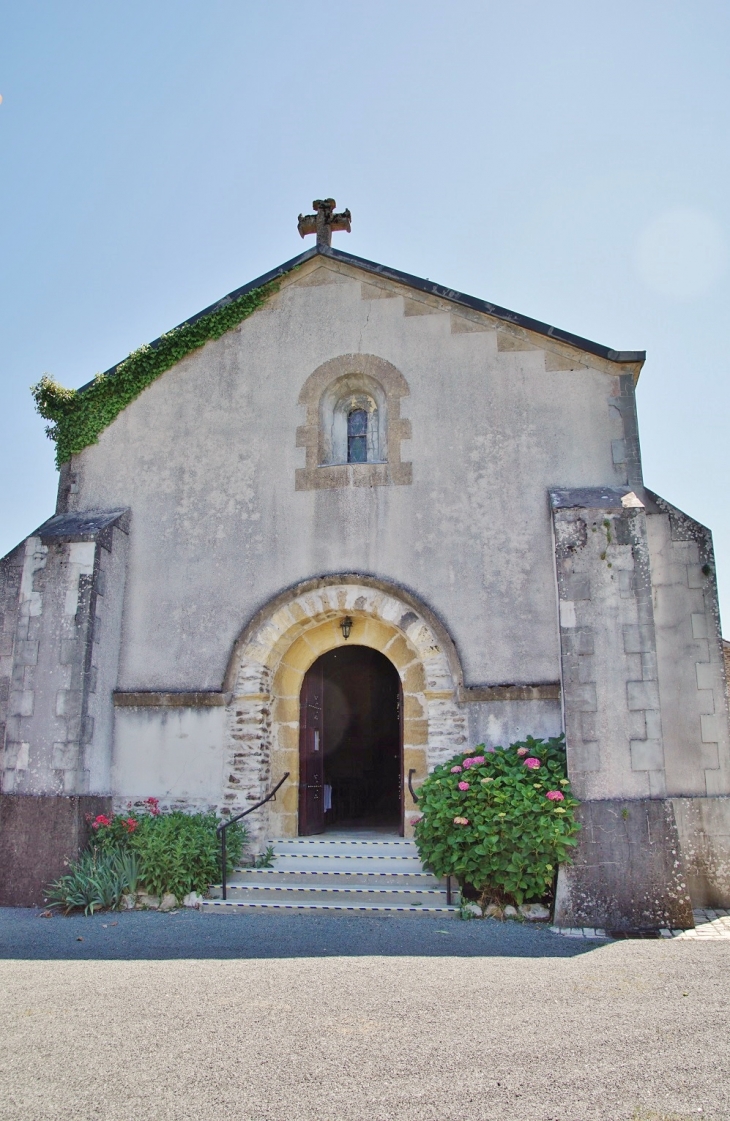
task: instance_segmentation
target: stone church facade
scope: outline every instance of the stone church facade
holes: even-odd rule
[[[290,773],[276,800],[248,818],[259,841],[299,833],[302,692],[307,673],[323,654],[355,645],[378,651],[397,669],[401,688],[399,787],[403,831],[411,835],[419,784],[433,765],[478,742],[501,746],[525,736],[566,735],[569,771],[584,822],[575,863],[559,877],[558,922],[613,928],[687,924],[694,906],[730,904],[730,752],[726,684],[711,533],[643,485],[635,393],[644,354],[611,350],[509,311],[320,244],[225,300],[275,280],[277,291],[241,324],[184,357],[130,402],[93,442],[62,465],[57,512],[2,561],[0,858],[5,872],[0,902],[29,902],[83,840],[85,814],[158,797],[163,805],[237,814]]]

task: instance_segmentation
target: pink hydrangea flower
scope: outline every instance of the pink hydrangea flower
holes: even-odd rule
[[[524,765],[530,769],[535,770],[540,768],[541,764],[540,760],[534,757],[529,757],[524,760]]]
[[[481,756],[476,756],[472,758],[472,764],[475,765],[483,764],[485,762],[485,758],[482,754]]]
[[[492,746],[490,746],[485,749],[487,753],[494,753],[496,749]]]
[[[453,819],[454,824],[461,825],[469,825],[469,820],[464,817],[458,816]]]
[[[475,760],[472,758],[465,758],[463,761],[463,765],[464,769],[467,769],[474,765]]]
[[[467,790],[471,787],[469,783],[464,781],[460,781],[458,784],[458,788],[463,791]]]
[[[462,767],[458,765],[451,768],[451,773],[461,773],[462,769]]]
[[[517,749],[517,755],[521,757],[526,756],[528,753],[528,749],[527,749],[523,747]]]
[[[552,790],[547,792],[546,796],[549,800],[554,801],[564,801],[564,796],[562,792],[558,790]]]

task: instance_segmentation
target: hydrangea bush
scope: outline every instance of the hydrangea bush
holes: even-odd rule
[[[480,746],[473,751],[458,755],[434,769],[418,792],[421,817],[416,823],[415,838],[423,864],[439,876],[454,876],[463,887],[476,892],[483,911],[490,902],[499,905],[541,901],[551,890],[558,864],[568,862],[579,827],[574,813],[579,801],[572,796],[566,770],[564,736],[545,740],[530,737],[505,749]]]

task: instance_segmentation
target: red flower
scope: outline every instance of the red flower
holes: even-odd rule
[[[111,825],[111,821],[105,814],[99,814],[92,823],[92,828],[96,830],[103,826],[107,826]]]
[[[124,823],[128,833],[133,833],[138,826],[138,822],[135,818],[131,817],[126,819]]]
[[[159,798],[153,797],[151,796],[144,800],[143,804],[147,810],[152,816],[156,816],[160,814],[159,803]]]

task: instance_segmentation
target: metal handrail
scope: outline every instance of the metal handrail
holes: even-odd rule
[[[412,777],[416,772],[416,768],[411,768],[408,772],[407,783],[409,791],[413,800],[414,804],[418,804],[418,798],[415,793],[413,788],[412,781]]]
[[[216,832],[221,841],[221,871],[222,899],[227,900],[227,859],[226,832],[229,827],[273,799],[274,801],[277,792],[289,776],[290,772],[286,772],[277,784],[264,799],[234,817],[222,822],[217,828]]]

